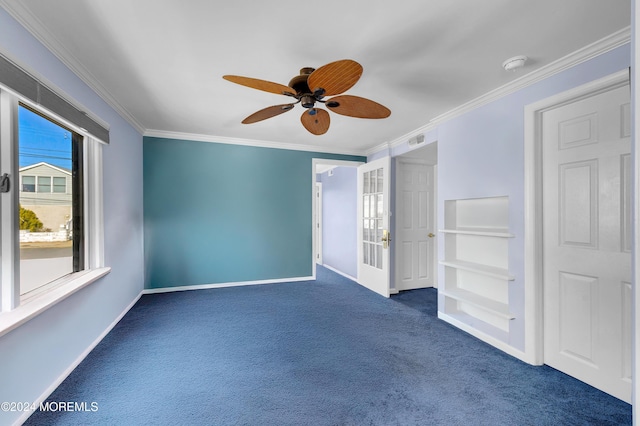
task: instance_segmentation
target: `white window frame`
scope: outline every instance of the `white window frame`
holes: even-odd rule
[[[7,173],[11,179],[10,192],[0,194],[0,254],[0,336],[16,328],[81,289],[109,273],[111,268],[104,265],[104,243],[102,143],[77,126],[0,86],[0,175]],[[35,290],[21,297],[19,273],[20,269],[19,248],[18,204],[20,189],[18,151],[18,107],[20,102],[50,118],[63,124],[83,136],[84,192],[84,231],[85,269],[62,277]]]

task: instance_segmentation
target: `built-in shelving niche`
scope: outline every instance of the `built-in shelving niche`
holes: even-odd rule
[[[440,262],[444,267],[444,284],[439,291],[444,297],[444,305],[439,307],[439,317],[455,325],[474,329],[508,343],[510,321],[515,318],[509,308],[509,283],[515,279],[508,269],[509,261],[509,239],[515,236],[510,233],[508,220],[509,202],[508,197],[492,197],[487,198],[452,200],[445,201],[444,229],[438,231],[444,234],[445,256]]]

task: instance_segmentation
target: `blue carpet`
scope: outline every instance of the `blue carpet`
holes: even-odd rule
[[[631,406],[551,368],[530,366],[437,319],[436,291],[432,289],[408,291],[387,300],[330,271],[318,267],[317,281],[145,295],[51,396],[50,401],[98,402],[97,412],[37,412],[25,423],[29,425],[612,425],[631,425]]]

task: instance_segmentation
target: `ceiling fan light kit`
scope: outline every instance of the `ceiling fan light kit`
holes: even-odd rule
[[[325,105],[329,110],[342,115],[359,118],[378,119],[389,117],[392,112],[383,105],[365,98],[348,95],[340,95],[356,84],[363,72],[363,67],[358,63],[352,60],[347,59],[333,62],[316,69],[309,67],[302,68],[299,75],[292,78],[287,86],[263,80],[233,75],[224,75],[223,78],[234,83],[260,90],[292,97],[297,100],[292,103],[267,107],[245,118],[241,123],[249,124],[264,120],[281,114],[292,109],[298,102],[305,110],[301,117],[301,123],[311,134],[318,135],[326,133],[330,124],[330,117],[327,110],[315,107],[317,103]],[[325,95],[334,97],[324,100]]]

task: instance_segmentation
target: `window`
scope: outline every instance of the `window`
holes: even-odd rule
[[[37,192],[44,193],[50,193],[51,191],[51,177],[39,176],[38,177],[38,183]]]
[[[35,176],[22,176],[22,191],[25,192],[35,192]]]
[[[62,126],[43,114],[20,105],[18,109],[18,154],[20,169],[37,175],[37,189],[35,194],[22,194],[19,199],[20,295],[24,296],[62,277],[84,269],[83,208],[82,199],[83,173],[82,150],[83,140],[82,136]],[[66,191],[66,177],[53,177],[47,174],[54,173],[64,174],[68,170],[72,170],[72,190],[69,194],[55,195]],[[34,176],[22,176],[23,188],[25,179],[30,182]],[[58,186],[52,186],[57,180]]]
[[[67,193],[67,176],[38,176],[38,186],[37,193],[46,193],[50,192],[62,194]],[[24,175],[21,172],[21,192],[36,192],[36,176]]]
[[[76,109],[43,86],[37,91],[41,101],[37,104],[18,94],[18,90],[5,90],[6,78],[11,76],[5,61],[0,55],[0,173],[9,175],[9,191],[0,195],[0,234],[2,241],[0,248],[0,334],[7,332],[110,271],[104,266],[102,204],[102,143],[88,132],[86,128],[95,129],[96,123],[81,123],[82,127],[68,118],[77,117],[80,122],[89,116]],[[108,141],[108,129],[102,134],[102,140]],[[18,83],[28,82],[30,77],[23,76]],[[61,116],[52,112],[59,108]],[[44,108],[48,101],[51,111]]]
[[[66,177],[53,177],[53,192],[56,193],[66,193]]]

